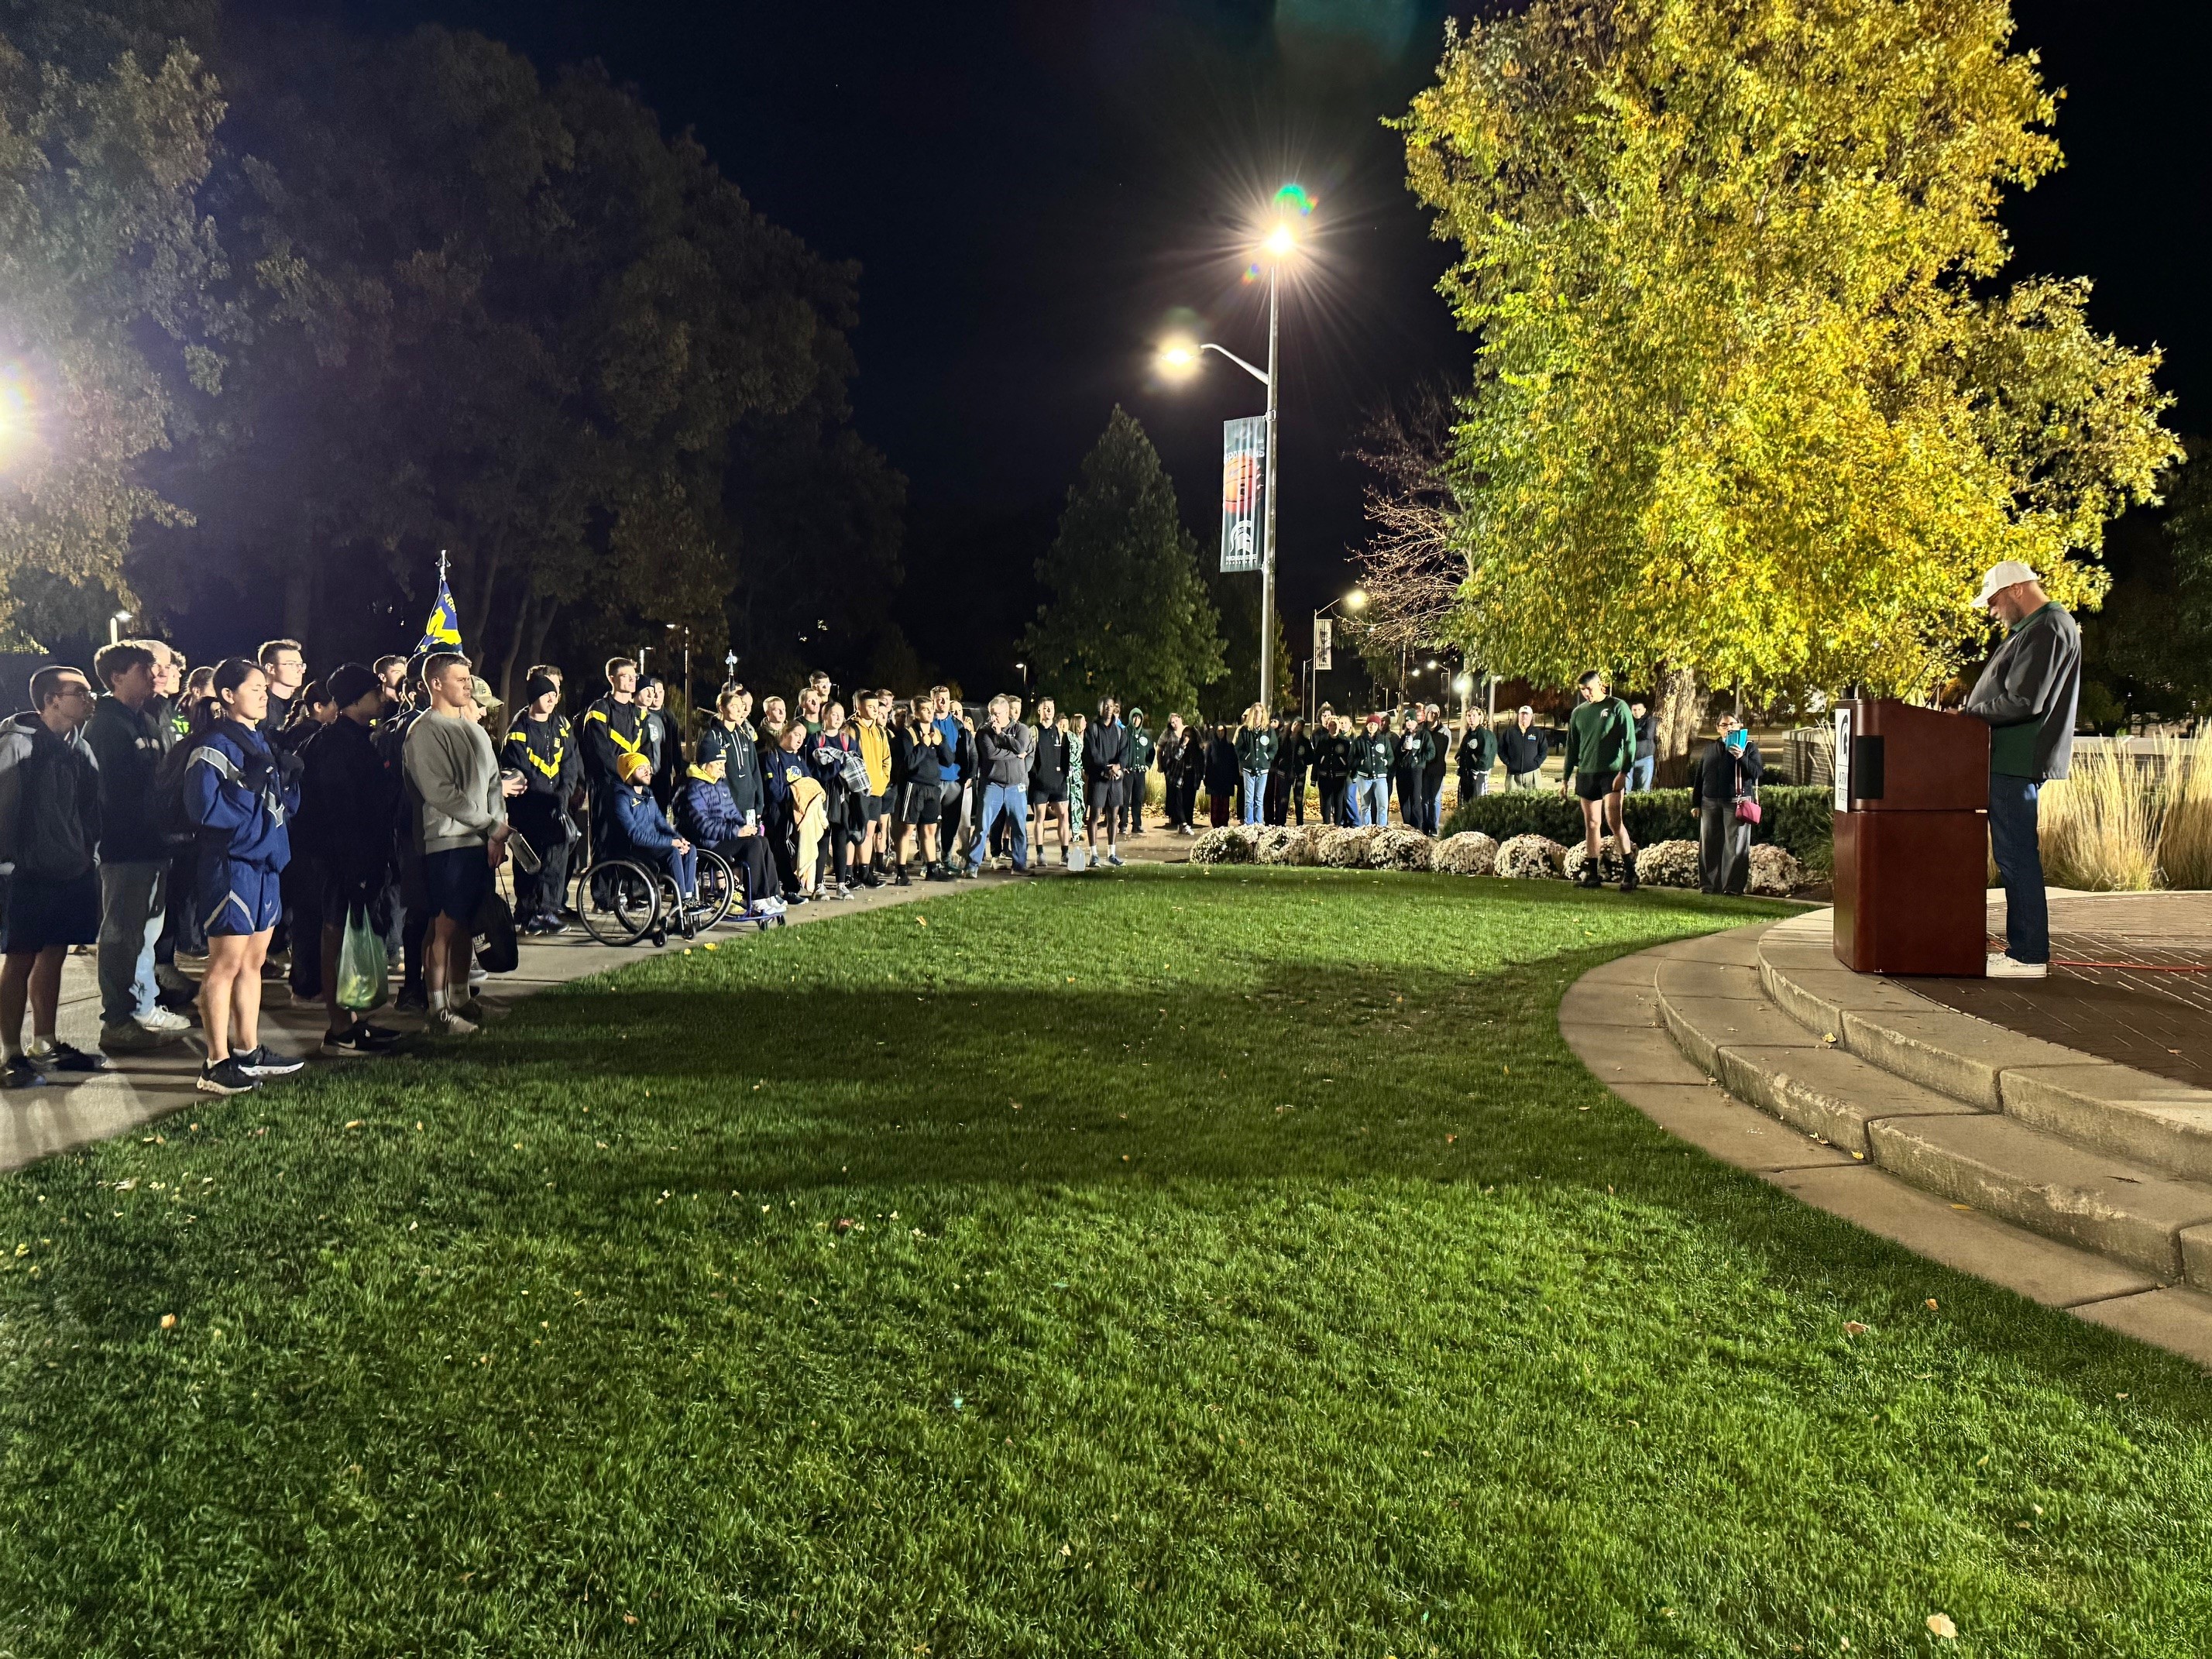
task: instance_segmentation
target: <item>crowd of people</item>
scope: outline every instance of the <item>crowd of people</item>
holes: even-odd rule
[[[1018,872],[1121,865],[1121,838],[1146,833],[1147,787],[1157,772],[1168,833],[1194,835],[1201,793],[1212,824],[1305,823],[1311,793],[1322,823],[1373,826],[1390,820],[1436,834],[1447,769],[1456,766],[1461,797],[1536,787],[1551,742],[1524,706],[1494,729],[1479,709],[1453,727],[1436,704],[1302,720],[1251,708],[1236,726],[1148,719],[1109,696],[1087,712],[1002,694],[971,708],[941,684],[916,697],[865,688],[842,698],[822,673],[787,700],[728,683],[688,738],[666,710],[665,687],[621,657],[573,720],[558,666],[532,666],[512,717],[457,650],[344,664],[312,681],[300,642],[277,638],[247,657],[195,669],[161,640],[120,641],[97,652],[91,672],[48,665],[31,678],[31,708],[0,725],[0,865],[8,874],[0,962],[0,1086],[23,1088],[109,1063],[58,1038],[56,1025],[63,958],[71,948],[94,947],[105,1054],[155,1048],[203,1028],[202,1090],[234,1094],[302,1065],[260,1040],[264,976],[283,970],[295,1003],[324,1006],[325,1054],[369,1054],[398,1040],[338,1000],[338,958],[349,927],[371,927],[401,966],[397,1004],[446,1035],[469,1036],[483,1020],[473,949],[500,866],[513,857],[514,925],[525,936],[557,935],[573,925],[572,872],[621,860],[647,867],[675,892],[674,924],[688,934],[697,915],[700,850],[726,862],[752,919],[884,885],[974,878],[990,863]],[[1592,842],[1610,832],[1634,872],[1619,802],[1650,781],[1650,720],[1589,675],[1566,732],[1565,788],[1583,799]],[[1756,793],[1759,760],[1737,733],[1698,766],[1696,787],[1717,808],[1711,837],[1722,884],[1734,878],[1747,839],[1736,804]]]

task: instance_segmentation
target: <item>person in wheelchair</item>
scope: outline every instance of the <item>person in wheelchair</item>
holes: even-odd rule
[[[602,860],[623,860],[669,876],[678,892],[680,927],[687,939],[694,932],[693,914],[696,902],[696,857],[691,842],[678,835],[651,790],[652,763],[641,750],[621,754],[617,764],[619,782],[612,798]]]
[[[746,900],[746,915],[757,917],[774,916],[784,909],[766,836],[738,807],[726,783],[726,761],[720,754],[687,768],[687,781],[676,803],[676,820],[681,833],[693,843],[721,855],[736,872]]]

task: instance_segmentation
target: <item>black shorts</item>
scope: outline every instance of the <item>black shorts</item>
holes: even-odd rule
[[[1029,801],[1032,806],[1062,804],[1068,800],[1067,785],[1063,781],[1056,785],[1032,784],[1029,791]]]
[[[1626,774],[1620,771],[1594,774],[1579,772],[1575,775],[1575,785],[1577,795],[1585,801],[1599,801],[1623,788]]]
[[[33,952],[52,947],[94,944],[100,932],[101,897],[99,871],[95,866],[72,878],[52,881],[19,872],[8,878],[3,933],[0,945],[9,954]]]
[[[897,821],[902,825],[935,824],[942,816],[943,806],[942,785],[938,782],[909,782],[901,789]]]
[[[857,821],[863,824],[871,824],[885,816],[887,798],[884,793],[866,795],[861,804],[863,810]]]
[[[1125,799],[1123,780],[1100,776],[1087,780],[1085,787],[1087,809],[1093,812],[1115,811]]]
[[[493,885],[493,870],[482,844],[424,854],[422,868],[428,907],[434,913],[471,926]]]

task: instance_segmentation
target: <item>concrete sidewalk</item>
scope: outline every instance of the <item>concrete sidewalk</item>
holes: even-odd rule
[[[196,1081],[205,1048],[198,1029],[161,1048],[112,1057],[112,1071],[0,1097],[0,1170],[15,1170],[58,1151],[128,1133],[159,1117],[214,1098],[197,1092]],[[624,948],[601,945],[579,928],[555,939],[522,939],[519,969],[479,987],[479,995],[496,1018],[521,997],[597,973],[636,963],[657,953],[649,944]],[[308,1058],[310,1066],[374,1066],[374,1058],[328,1059],[319,1051],[325,1022],[322,1007],[294,1008],[289,987],[279,980],[264,981],[261,1033],[270,1046]],[[858,890],[851,900],[812,902],[788,912],[789,925],[800,926],[1013,882],[1011,876],[986,874],[972,881]],[[72,955],[65,962],[57,1036],[88,1052],[98,1052],[100,1009],[92,957]],[[398,1013],[388,1006],[370,1016],[375,1024],[412,1035],[422,1030],[422,1016]],[[726,924],[706,937],[727,950],[751,942],[757,930]]]

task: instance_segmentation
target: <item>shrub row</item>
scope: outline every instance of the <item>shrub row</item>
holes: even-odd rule
[[[1570,846],[1583,839],[1579,802],[1553,789],[1487,794],[1461,804],[1442,826],[1444,836],[1468,830],[1480,831],[1502,842],[1516,836],[1534,834]],[[1753,832],[1753,842],[1778,844],[1809,869],[1824,874],[1832,869],[1832,791],[1824,787],[1767,786],[1759,792],[1764,819]],[[1639,846],[1678,840],[1697,840],[1698,827],[1687,789],[1664,789],[1626,796],[1624,813],[1630,836]]]

